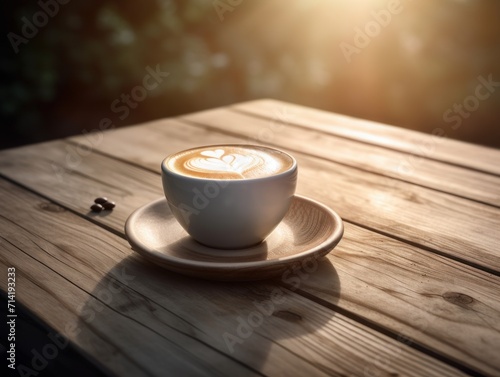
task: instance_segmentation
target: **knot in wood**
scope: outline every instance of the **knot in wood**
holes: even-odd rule
[[[453,304],[456,305],[463,307],[466,307],[475,301],[474,300],[471,296],[462,293],[456,292],[445,292],[442,296],[444,300]]]
[[[38,206],[40,209],[45,211],[57,213],[64,212],[65,210],[64,208],[54,203],[44,202],[42,204],[41,202]]]
[[[285,310],[282,310],[278,311],[274,311],[272,315],[274,316],[290,322],[298,322],[302,320],[302,316],[298,314]]]

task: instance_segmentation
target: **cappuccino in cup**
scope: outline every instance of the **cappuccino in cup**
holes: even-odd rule
[[[199,147],[179,152],[167,157],[162,163],[162,184],[170,209],[178,221],[191,236],[201,243],[211,247],[227,249],[248,247],[261,242],[268,236],[285,216],[294,194],[297,180],[297,165],[295,159],[288,154],[277,149],[261,146],[231,144]]]

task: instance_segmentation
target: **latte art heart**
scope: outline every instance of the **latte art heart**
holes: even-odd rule
[[[204,158],[200,157],[196,157],[191,159],[186,162],[186,167],[192,170],[211,172],[229,172],[238,174],[244,177],[244,173],[263,164],[263,160],[258,156],[235,154],[222,155],[218,152],[223,150],[219,150],[215,151],[205,151],[199,154],[206,156],[218,156],[216,157],[208,157]]]
[[[167,160],[166,164],[170,170],[178,174],[199,178],[216,179],[233,179],[237,180],[264,177],[269,176],[283,172],[289,169],[293,166],[293,159],[284,153],[279,151],[259,146],[237,145],[219,145],[211,147],[204,147],[187,150],[171,156]]]

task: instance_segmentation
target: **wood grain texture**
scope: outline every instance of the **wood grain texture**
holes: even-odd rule
[[[436,126],[434,130],[434,136],[402,128],[319,110],[275,100],[266,99],[237,104],[233,108],[253,114],[278,120],[283,119],[297,125],[354,140],[361,141],[366,143],[404,152],[466,167],[494,174],[500,176],[500,151],[496,149],[485,147],[451,139],[446,136],[454,133],[449,124],[444,123]]]
[[[231,285],[203,282],[178,276],[144,263],[133,255],[124,240],[54,204],[47,205],[41,198],[0,180],[1,203],[2,251],[0,258],[2,269],[13,265],[19,272],[18,299],[32,309],[37,314],[116,373],[122,375],[241,375],[331,375],[375,373],[388,376],[393,374],[459,376],[459,371],[309,300],[283,288],[279,289],[280,302],[270,300],[276,296],[276,286],[265,284],[250,284]],[[224,333],[237,333],[240,318],[250,318],[259,304],[271,312],[239,343],[230,351],[223,339]]]
[[[133,210],[163,195],[160,177],[151,178],[151,174],[143,169],[128,165],[125,175],[122,168],[124,164],[118,160],[102,158],[94,153],[79,155],[77,146],[61,141],[56,141],[0,152],[0,175],[4,172],[6,176],[45,196],[50,197],[57,192],[58,202],[86,216],[90,219],[99,219],[100,224],[122,231],[126,219]],[[92,213],[90,208],[95,198],[100,196],[105,196],[119,204],[112,212]],[[78,161],[73,164],[67,161]]]
[[[307,280],[299,280],[302,289],[306,289],[315,296],[353,312],[398,334],[411,337],[412,341],[435,350],[443,350],[446,354],[479,370],[488,371],[500,367],[491,353],[498,347],[498,331],[497,326],[499,278],[486,273],[394,240],[354,226],[349,225],[345,238],[329,257],[338,275],[338,284],[329,271],[310,274],[311,285]],[[125,220],[136,207],[137,203],[143,203],[151,195],[162,195],[158,174],[142,171],[137,180],[131,178],[140,168],[94,153],[83,159],[79,168],[80,174],[66,174],[63,183],[59,186],[52,173],[44,164],[50,167],[50,161],[61,159],[60,154],[66,150],[66,144],[59,142],[30,147],[32,152],[43,157],[38,160],[36,169],[47,176],[31,181],[26,177],[32,177],[34,172],[28,163],[23,163],[25,157],[16,157],[15,153],[9,152],[9,160],[17,169],[2,169],[3,172],[84,216],[92,216],[92,220],[110,226],[117,232],[122,232]],[[133,195],[124,198],[112,213],[106,216],[87,215],[85,206],[88,199],[88,187],[100,187],[102,178],[87,173],[100,169],[103,173],[112,168],[113,180],[126,183],[127,190]],[[477,304],[473,310],[466,310],[443,299],[446,292],[457,292],[472,297]],[[107,143],[112,151],[114,143],[128,139],[122,134],[127,130],[119,130]],[[158,132],[154,139],[170,148],[176,148],[184,142],[170,139],[169,143],[163,143]],[[149,156],[162,154],[151,144]],[[448,332],[453,327],[461,327],[460,331]],[[488,322],[492,324],[493,331],[487,329]],[[296,282],[295,275],[286,280]],[[422,330],[422,321],[429,324]],[[201,130],[205,141],[209,137]],[[483,349],[483,339],[488,346]],[[135,135],[133,140],[141,140]],[[481,318],[486,321],[481,325]],[[42,185],[37,182],[48,182]]]
[[[328,284],[328,272],[319,269],[302,280],[299,289],[389,328],[403,337],[408,337],[413,341],[444,353],[489,375],[497,375],[500,371],[500,359],[497,352],[500,348],[500,305],[499,296],[500,278],[465,265],[437,256],[430,255],[420,249],[346,223],[344,239],[329,257],[339,276],[342,288],[338,291]]]
[[[268,143],[286,148],[295,152],[305,153],[397,179],[500,207],[500,177],[471,170],[400,151],[396,151],[376,145],[372,145],[338,137],[324,132],[313,127],[309,129],[286,123],[278,118],[273,118],[271,112],[268,119],[252,116],[248,114],[235,112],[225,108],[220,108],[188,115],[180,118],[203,125],[220,132],[225,132],[240,135],[249,142]]]
[[[283,146],[279,146],[297,157],[299,165],[299,172],[297,192],[320,201],[334,209],[344,219],[446,254],[479,265],[500,275],[500,257],[497,246],[500,242],[500,217],[497,208],[387,177],[288,150]],[[244,142],[246,138],[233,136],[200,127],[168,120],[140,127],[117,130],[106,137],[106,143],[95,147],[99,151],[119,158],[136,162],[154,171],[159,171],[158,163],[169,153],[199,145],[201,140],[206,144]],[[135,149],[127,148],[130,143],[145,144],[139,150],[149,149],[148,153],[135,152]],[[177,138],[175,134],[182,125],[183,138]],[[228,117],[223,124],[227,125],[232,122]],[[148,134],[151,128],[154,137],[142,135]],[[75,138],[74,141],[86,142],[81,138]]]

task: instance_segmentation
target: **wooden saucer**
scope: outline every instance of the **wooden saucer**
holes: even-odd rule
[[[150,261],[172,271],[186,275],[212,280],[239,281],[257,280],[275,277],[304,263],[311,265],[319,258],[327,254],[338,244],[343,234],[343,224],[339,215],[321,203],[302,196],[295,195],[290,208],[284,219],[265,241],[255,246],[246,249],[228,250],[214,249],[201,244],[192,239],[177,222],[170,210],[165,198],[158,199],[138,209],[130,215],[125,225],[125,233],[134,250]]]

